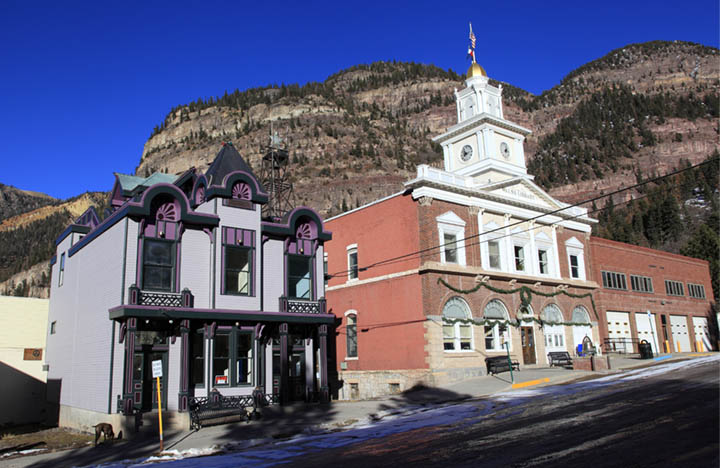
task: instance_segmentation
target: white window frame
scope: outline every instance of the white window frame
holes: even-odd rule
[[[543,325],[543,333],[545,342],[546,352],[563,351],[567,351],[567,341],[565,331],[565,325]],[[541,314],[541,320],[547,320],[546,310],[551,309],[557,310],[560,315],[561,321],[565,321],[562,313],[562,309],[556,304],[552,303],[545,306]],[[562,343],[558,345],[558,341]]]
[[[492,332],[494,347],[489,349],[486,345],[486,329],[489,328],[486,324],[483,328],[483,342],[486,351],[496,352],[501,351],[506,351],[504,344],[507,341],[509,350],[512,351],[512,339],[510,326],[506,324],[504,333],[500,333],[500,324],[495,324],[492,328]],[[483,320],[501,320],[496,318],[489,318],[485,317],[485,313],[490,304],[497,303],[501,305],[503,310],[504,318],[503,320],[509,320],[509,313],[507,308],[501,300],[497,299],[493,299],[488,302],[483,310]],[[501,344],[501,338],[503,339]]]
[[[61,257],[59,264],[58,284],[58,288],[62,286],[64,282],[64,276],[65,268],[66,254],[62,252]]]
[[[503,232],[497,224],[491,221],[483,226],[483,231],[492,231],[488,234],[484,234],[481,246],[481,260],[484,269],[494,271],[507,271],[507,264],[505,252],[506,247],[505,245]],[[490,251],[489,246],[490,242],[497,242],[499,247],[499,260],[500,266],[496,268],[491,266],[490,261]]]
[[[457,215],[450,211],[436,218],[438,231],[438,235],[440,250],[441,263],[456,264],[462,266],[466,266],[465,245],[465,227],[466,223]],[[447,263],[445,256],[445,234],[455,235],[456,239],[456,249],[457,263]]]
[[[584,257],[584,244],[574,237],[572,237],[565,242],[568,266],[568,277],[572,279],[576,279],[584,281],[586,280],[586,275]],[[576,256],[578,260],[578,270],[579,276],[576,277],[572,275],[571,256]]]
[[[554,277],[555,275],[554,267],[555,263],[555,254],[552,241],[545,233],[540,233],[534,236],[535,246],[535,255],[533,259],[537,263],[533,266],[536,268],[536,272],[538,276],[549,277]],[[547,273],[541,273],[540,268],[540,250],[543,250],[547,252]]]
[[[348,269],[347,278],[348,282],[354,281],[358,281],[359,277],[359,260],[358,249],[357,244],[351,244],[346,247],[347,255],[347,271]],[[350,259],[352,254],[355,254],[355,267],[354,274]],[[355,275],[353,278],[353,274]]]
[[[446,325],[445,318],[445,308],[453,301],[459,301],[462,305],[467,319],[472,319],[472,315],[469,306],[466,301],[461,298],[456,296],[448,300],[443,307],[443,319],[442,323],[443,343],[443,351],[446,353],[467,353],[475,350],[474,333],[473,324],[462,324],[458,322],[452,324],[453,330],[453,349],[451,350],[445,349],[445,327],[450,326],[450,324]],[[462,345],[461,328],[469,328],[470,332],[470,349],[462,349]]]
[[[347,348],[347,337],[346,335],[345,352],[346,355],[344,360],[347,361],[359,360],[359,345],[358,340],[359,336],[358,329],[358,312],[355,310],[349,310],[344,314],[346,323],[346,334],[347,332],[347,325],[349,320],[348,317],[352,314],[355,318],[355,322],[356,336],[355,334],[356,342],[356,356],[350,358],[347,353],[348,349]]]
[[[513,255],[512,262],[512,271],[519,273],[530,274],[531,272],[529,267],[528,259],[532,255],[528,255],[529,242],[524,242],[519,239],[513,238],[512,243],[513,250],[512,251]],[[518,269],[516,249],[519,248],[522,253],[522,263],[523,269]]]

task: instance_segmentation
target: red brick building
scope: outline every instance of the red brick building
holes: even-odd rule
[[[637,352],[637,343],[642,340],[648,341],[655,352],[711,351],[717,342],[716,320],[712,313],[713,290],[707,261],[691,258],[595,237],[591,237],[590,243],[592,279],[602,286],[595,293],[596,305],[603,318],[600,322],[600,331],[607,348],[620,351]]]
[[[531,181],[533,177],[527,174],[523,144],[530,131],[504,119],[501,98],[502,88],[491,86],[483,69],[474,62],[468,72],[467,87],[456,93],[458,123],[434,139],[444,150],[444,170],[419,165],[416,178],[405,183],[405,191],[327,220],[326,225],[334,237],[326,246],[326,269],[330,276],[326,290],[328,306],[339,320],[336,354],[340,381],[339,398],[364,398],[403,390],[417,383],[436,384],[485,374],[485,357],[511,353],[524,366],[547,365],[549,351],[573,351],[586,337],[598,343],[600,317],[590,297],[597,286],[588,267],[590,229],[596,221],[587,216],[587,210],[556,201]]]

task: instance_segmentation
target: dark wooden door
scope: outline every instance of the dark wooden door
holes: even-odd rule
[[[523,359],[524,364],[536,364],[535,344],[534,340],[533,327],[521,327],[521,336]]]

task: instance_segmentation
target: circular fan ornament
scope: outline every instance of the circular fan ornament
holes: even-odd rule
[[[232,199],[250,200],[251,196],[251,193],[249,185],[245,183],[240,182],[233,185],[232,192]]]
[[[197,190],[195,196],[195,200],[197,204],[201,204],[205,202],[205,188],[204,186],[200,186]]]
[[[169,202],[161,205],[158,209],[156,213],[156,219],[164,221],[176,221],[177,217],[177,212],[175,204],[171,202]]]
[[[299,239],[310,239],[312,235],[312,228],[310,224],[311,223],[303,223],[298,226],[296,233],[296,237]]]

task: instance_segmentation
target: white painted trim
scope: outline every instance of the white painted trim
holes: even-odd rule
[[[411,275],[418,274],[419,270],[417,269],[412,269],[401,272],[378,276],[378,277],[371,278],[353,281],[353,282],[349,284],[347,283],[339,285],[328,287],[325,292],[343,289],[349,287],[354,287],[372,283]]]

